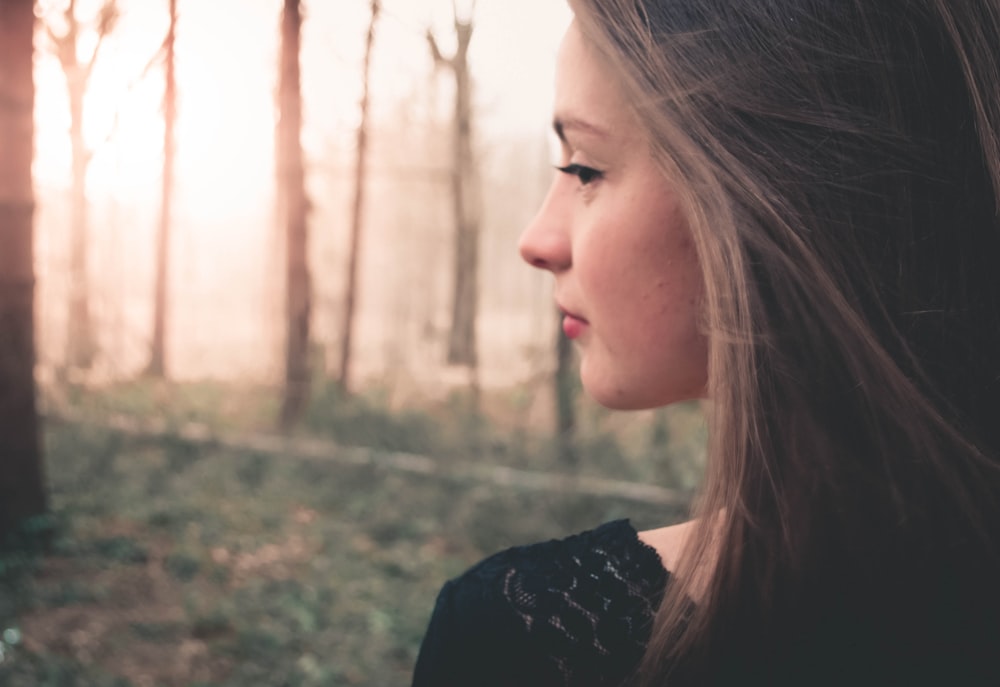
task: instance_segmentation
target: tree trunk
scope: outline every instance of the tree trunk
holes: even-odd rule
[[[453,193],[456,230],[455,273],[452,325],[449,339],[448,360],[449,364],[462,365],[475,369],[478,364],[476,330],[478,291],[478,266],[480,205],[477,170],[474,157],[472,126],[472,82],[468,67],[467,53],[473,30],[472,25],[455,22],[460,44],[452,63],[456,84],[454,121],[453,166]]]
[[[577,373],[573,362],[572,343],[562,330],[562,316],[560,312],[556,351],[557,363],[554,380],[556,403],[556,444],[561,464],[573,468],[578,464],[575,438],[576,416],[575,410]]]
[[[163,378],[167,376],[166,348],[165,344],[168,297],[169,254],[171,230],[171,214],[173,195],[175,143],[174,138],[176,111],[175,55],[174,50],[177,16],[176,0],[169,0],[169,26],[165,44],[165,85],[163,105],[164,133],[161,207],[158,227],[154,297],[153,329],[150,356],[147,372],[150,377]]]
[[[68,313],[67,322],[66,364],[69,368],[90,369],[96,352],[91,319],[89,292],[88,216],[86,176],[91,156],[84,141],[84,101],[92,64],[82,64],[78,57],[78,41],[80,26],[75,14],[75,0],[71,0],[64,14],[67,26],[66,33],[59,38],[49,31],[56,45],[60,62],[65,78],[70,109],[70,134],[72,165]]]
[[[454,75],[456,88],[453,121],[452,197],[455,232],[454,275],[451,327],[448,340],[447,360],[448,364],[469,366],[472,376],[474,392],[478,392],[477,381],[478,364],[476,326],[478,303],[478,271],[481,205],[478,172],[475,162],[472,119],[472,81],[468,65],[468,51],[474,28],[471,18],[468,22],[460,21],[456,15],[454,23],[457,39],[457,49],[452,58],[443,57],[432,35],[428,35],[436,66],[449,68]]]
[[[478,411],[480,392],[479,388],[476,328],[478,297],[478,271],[481,204],[477,170],[475,162],[472,125],[472,81],[468,66],[468,50],[474,28],[472,21],[460,21],[453,2],[454,21],[457,43],[455,54],[450,58],[444,58],[432,33],[428,32],[427,36],[435,64],[438,68],[447,67],[455,77],[455,106],[453,118],[452,177],[453,218],[455,228],[452,313],[446,360],[449,365],[458,365],[468,367],[473,404]]]
[[[71,217],[69,276],[70,293],[69,300],[66,364],[71,368],[87,369],[91,367],[96,351],[92,328],[89,293],[88,212],[86,177],[89,159],[83,135],[84,101],[87,80],[84,72],[74,59],[74,63],[64,66],[70,105],[71,120],[70,128],[72,163]]]
[[[33,231],[34,199],[31,172],[34,128],[33,121],[34,91],[32,70],[33,60],[34,0],[3,0],[0,4],[0,248],[0,409],[0,547],[27,519],[45,514],[46,508],[34,375],[34,276]]]
[[[84,100],[92,71],[103,40],[113,29],[118,18],[117,0],[105,0],[96,17],[97,42],[89,58],[81,63],[78,54],[81,22],[76,18],[76,0],[70,0],[62,15],[67,26],[65,34],[58,36],[47,26],[47,32],[55,47],[66,81],[71,116],[70,131],[72,158],[72,175],[69,277],[66,364],[68,368],[89,369],[93,363],[97,350],[91,317],[89,290],[89,270],[88,211],[86,185],[86,175],[93,153],[86,148],[84,137]]]
[[[307,201],[302,147],[301,143],[302,107],[299,60],[302,16],[299,0],[285,0],[282,18],[282,37],[279,84],[279,116],[277,142],[278,181],[282,220],[286,230],[286,343],[285,388],[280,420],[281,427],[287,431],[300,420],[308,401],[310,384],[309,350],[310,336],[311,290],[308,257]]]
[[[350,391],[351,356],[357,295],[357,274],[361,239],[366,182],[369,116],[369,90],[370,70],[375,27],[380,11],[380,0],[371,0],[371,17],[367,35],[363,71],[363,91],[360,105],[361,119],[357,134],[357,152],[355,178],[355,194],[353,204],[352,221],[350,238],[348,271],[342,327],[342,337],[339,385],[341,392],[346,394]]]

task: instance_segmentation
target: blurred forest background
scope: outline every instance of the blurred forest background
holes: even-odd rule
[[[639,528],[664,525],[684,515],[703,466],[704,425],[698,405],[632,414],[610,413],[587,400],[579,387],[572,348],[561,332],[548,276],[521,263],[516,239],[543,199],[555,162],[549,128],[555,53],[570,13],[563,0],[0,0],[0,686],[406,685],[436,593],[445,580],[501,547],[558,537],[626,516]]]

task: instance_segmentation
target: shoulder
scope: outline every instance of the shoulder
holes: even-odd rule
[[[642,542],[656,551],[665,567],[674,572],[677,568],[680,555],[697,521],[692,520],[657,529],[638,532],[637,536]]]
[[[524,546],[516,546],[486,558],[452,582],[496,586],[507,597],[515,591],[510,586],[518,581],[529,586],[531,593],[564,595],[566,591],[579,592],[585,580],[610,586],[622,585],[633,592],[640,592],[648,587],[662,586],[668,576],[656,548],[643,540],[643,535],[637,532],[627,520],[618,520],[572,536]]]
[[[641,540],[628,521],[621,520],[563,539],[510,548],[487,558],[444,586],[439,596],[417,663],[414,685],[484,684],[573,684],[572,675],[608,675],[607,684],[616,684],[629,674],[641,656],[669,575],[655,549]]]

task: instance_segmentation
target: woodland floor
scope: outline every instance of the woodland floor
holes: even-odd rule
[[[438,440],[439,455],[400,453],[404,445],[379,448],[366,454],[303,437],[309,450],[283,452],[274,446],[232,445],[171,427],[153,432],[123,430],[84,412],[70,421],[50,419],[45,432],[46,462],[55,538],[46,554],[7,556],[0,564],[0,685],[13,687],[128,686],[140,687],[365,685],[406,686],[435,596],[442,583],[483,556],[510,545],[561,536],[616,518],[629,517],[639,527],[659,525],[680,516],[680,505],[665,506],[639,484],[634,492],[619,482],[542,479],[510,478],[510,464],[489,473],[454,455]],[[506,453],[513,467],[521,469],[515,452],[492,443],[492,453]],[[674,452],[691,451],[686,436],[675,431]],[[603,467],[590,464],[573,472],[601,477]],[[621,477],[621,465],[613,462],[605,478]],[[622,449],[615,461],[632,461]],[[690,417],[674,425],[691,426]]]

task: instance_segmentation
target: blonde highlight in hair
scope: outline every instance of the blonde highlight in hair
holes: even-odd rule
[[[756,675],[779,685],[802,679],[804,667],[838,648],[835,628],[857,633],[851,646],[870,659],[938,635],[906,609],[923,584],[950,585],[960,573],[977,595],[985,592],[975,585],[997,572],[1000,429],[1000,282],[989,267],[1000,260],[1000,99],[995,88],[1000,79],[1000,4],[994,0],[890,0],[877,4],[861,0],[571,0],[580,31],[619,75],[654,155],[682,201],[704,273],[704,320],[709,340],[709,448],[704,488],[694,513],[700,521],[664,599],[643,668],[646,684],[716,684]],[[928,610],[929,617],[1000,636],[987,611],[1000,611],[995,591],[978,611],[963,589]],[[957,564],[953,572],[938,560],[944,548]],[[856,665],[848,661],[839,677],[848,679]],[[876,629],[859,631],[872,618]]]

